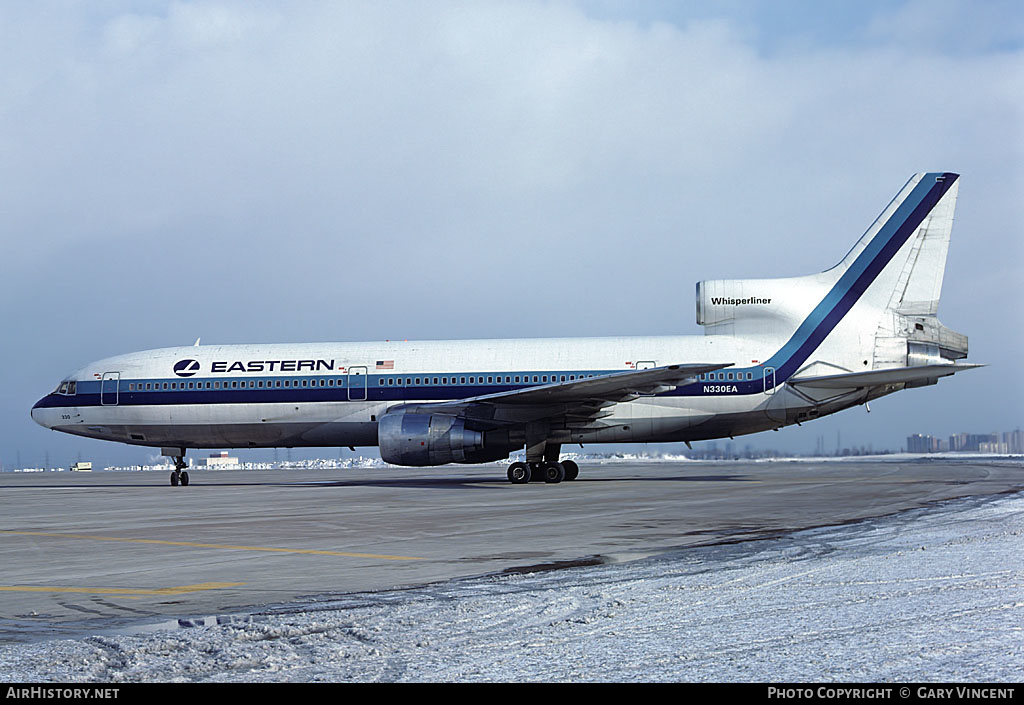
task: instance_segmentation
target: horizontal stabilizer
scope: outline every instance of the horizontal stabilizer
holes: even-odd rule
[[[826,389],[852,389],[922,381],[951,375],[957,372],[984,366],[980,364],[963,363],[965,364],[938,364],[841,374],[789,379],[788,383],[793,386]]]

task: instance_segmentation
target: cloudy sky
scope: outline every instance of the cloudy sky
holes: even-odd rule
[[[120,2],[0,3],[0,316],[3,324],[0,459],[4,466],[71,463],[78,454],[98,462],[145,462],[149,451],[66,437],[34,425],[27,412],[63,375],[90,360],[129,351],[183,344],[396,339],[695,334],[694,282],[701,279],[799,275],[825,269],[839,260],[911,174],[926,170],[958,171],[963,177],[939,318],[971,338],[971,359],[991,366],[812,424],[753,440],[754,444],[810,451],[817,441],[898,448],[909,433],[987,432],[1024,426],[1024,392],[1015,357],[1024,346],[1021,292],[1024,271],[1024,7],[1017,2],[780,2]]]

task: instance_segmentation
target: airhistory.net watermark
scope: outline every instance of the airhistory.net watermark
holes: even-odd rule
[[[93,699],[117,699],[119,688],[69,688],[47,687],[17,687],[11,686],[6,689],[5,695],[6,699],[65,699],[70,700]]]

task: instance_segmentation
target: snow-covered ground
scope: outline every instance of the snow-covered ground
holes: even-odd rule
[[[0,647],[0,681],[474,681],[809,681],[1019,681],[1024,669],[1024,494],[986,499],[967,499],[857,524],[804,531],[777,539],[693,549],[637,562],[462,580],[399,591],[314,598],[240,615],[213,617],[179,624],[144,626],[131,633]]]

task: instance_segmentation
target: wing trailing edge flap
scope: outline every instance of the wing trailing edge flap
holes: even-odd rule
[[[562,416],[576,420],[592,419],[612,413],[606,408],[641,395],[664,392],[695,381],[698,375],[731,366],[733,363],[715,364],[679,364],[639,370],[630,370],[570,381],[553,383],[516,390],[444,402],[421,404],[406,408],[406,413],[418,413],[462,415],[481,420],[487,419],[497,422],[519,422],[527,418]]]
[[[962,371],[985,366],[980,364],[962,363],[964,364],[937,364],[849,373],[801,378],[791,378],[786,382],[793,386],[820,389],[853,389],[903,383],[910,383],[936,379]]]

